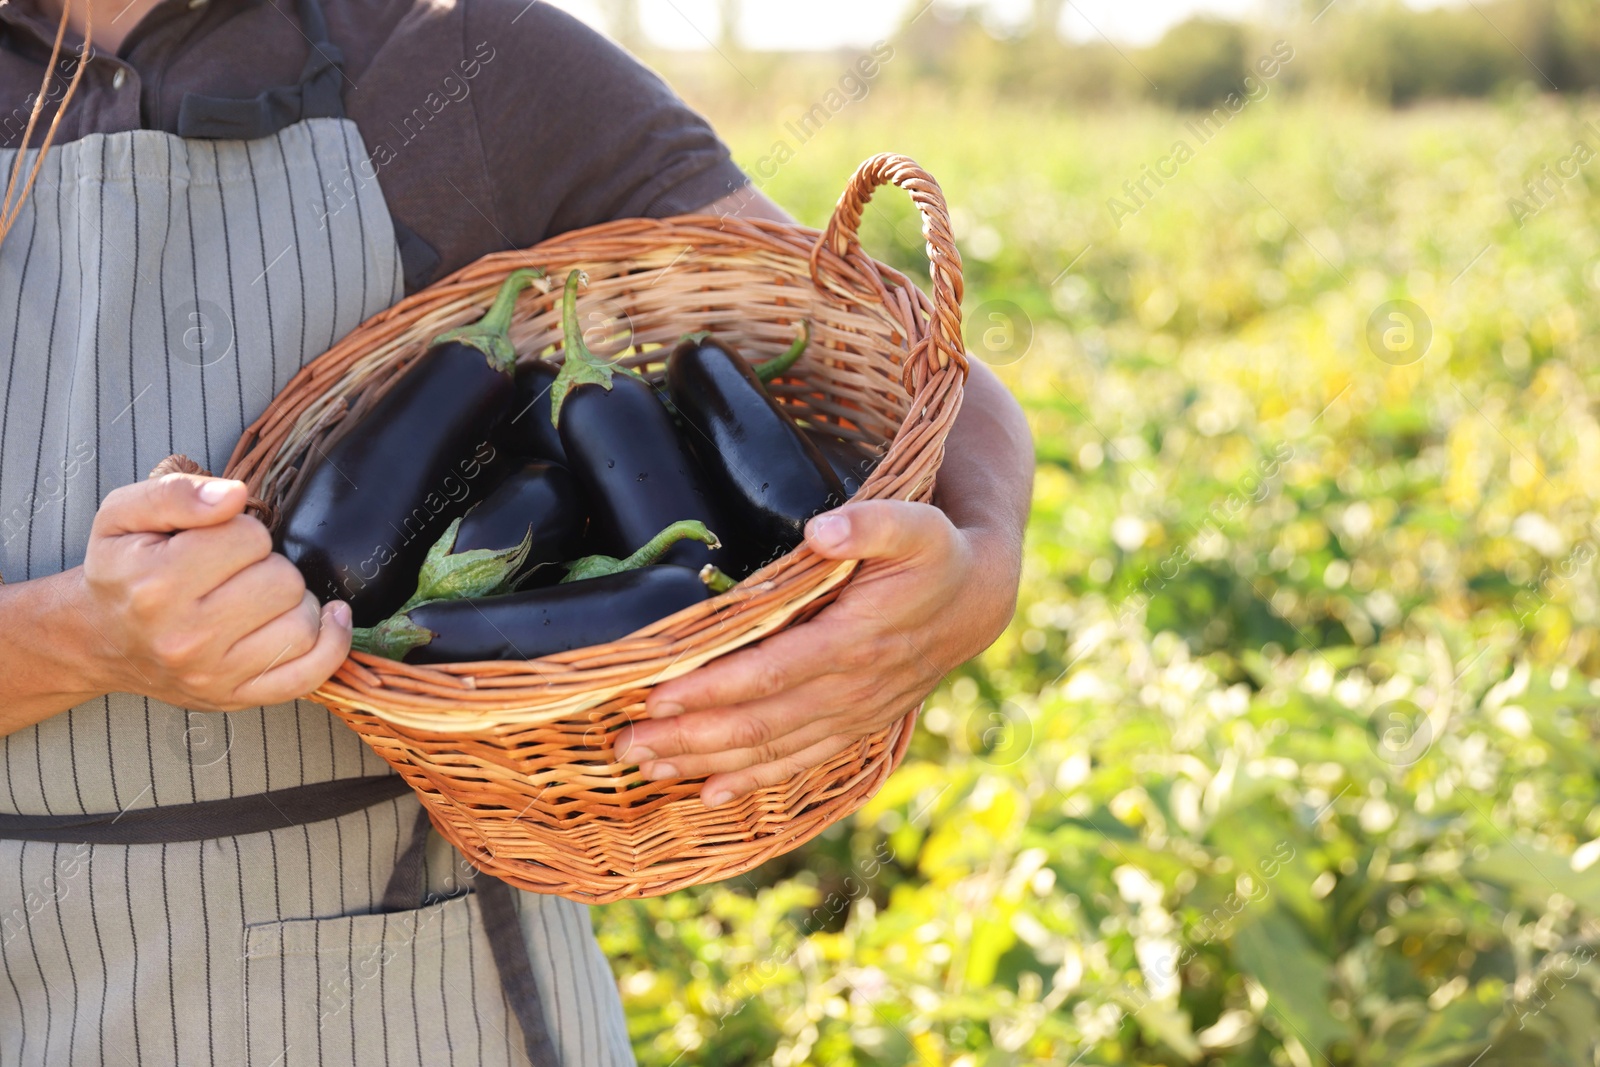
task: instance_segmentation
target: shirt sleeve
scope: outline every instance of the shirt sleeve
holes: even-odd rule
[[[745,186],[748,180],[708,122],[684,103],[657,75],[602,35],[548,4],[523,0],[470,0],[465,19],[467,53],[481,40],[504,55],[483,70],[493,74],[474,96],[479,133],[500,227],[516,246],[530,245],[555,234],[623,217],[661,217],[693,211]]]

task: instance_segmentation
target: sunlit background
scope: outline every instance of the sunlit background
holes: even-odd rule
[[[912,155],[943,184],[965,262],[967,343],[1021,398],[1037,438],[1039,469],[1021,605],[1005,638],[931,697],[907,761],[869,806],[803,849],[728,883],[595,910],[603,944],[616,966],[643,1065],[1247,1065],[1251,1067],[1557,1067],[1600,1064],[1600,828],[1594,499],[1600,486],[1600,208],[1600,11],[1576,0],[1483,0],[1439,6],[1344,0],[1271,3],[1073,0],[962,5],[820,0],[801,5],[643,0],[565,5],[634,49],[716,125],[759,186],[809,225],[822,225],[856,163],[886,149]],[[862,228],[868,251],[923,278],[920,226],[903,195],[876,196]]]
[[[927,4],[927,0],[810,0],[803,4],[763,3],[749,0],[557,0],[553,4],[616,37],[635,33],[651,47],[698,50],[729,41],[754,50],[793,51],[814,50],[866,44],[890,33]],[[1300,6],[1280,0],[1050,0],[975,0],[965,3],[939,1],[933,5],[944,12],[971,11],[1002,36],[1022,32],[1044,23],[1066,39],[1084,41],[1103,37],[1119,43],[1142,45],[1154,43],[1171,27],[1197,15],[1260,19],[1291,16]],[[1463,6],[1468,0],[1407,0],[1412,8]]]

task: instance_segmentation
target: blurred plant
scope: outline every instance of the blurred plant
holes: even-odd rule
[[[801,850],[731,882],[596,910],[603,946],[617,966],[641,1064],[836,1065],[1228,1064],[1243,1067],[1443,1067],[1593,1064],[1600,1027],[1600,831],[1595,548],[1594,501],[1600,493],[1600,208],[1582,176],[1520,227],[1505,205],[1541,163],[1566,152],[1593,114],[1553,98],[1393,111],[1269,98],[1119,231],[1099,207],[1126,176],[1169,144],[1180,120],[1159,109],[1069,115],[984,99],[907,100],[885,93],[830,128],[766,190],[813,226],[825,221],[843,177],[866,155],[894,146],[924,163],[949,194],[968,272],[967,307],[997,339],[985,354],[1026,404],[1041,463],[1018,618],[1001,642],[931,697],[905,764],[862,811]],[[918,277],[925,273],[920,227],[903,197],[884,192],[866,215],[864,247]],[[771,142],[764,115],[712,111],[742,158]]]

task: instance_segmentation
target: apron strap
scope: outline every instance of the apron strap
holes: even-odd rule
[[[177,135],[186,138],[253,140],[271,136],[306,118],[345,118],[342,96],[342,52],[329,40],[326,20],[318,0],[298,0],[297,8],[301,27],[312,47],[297,84],[271,88],[251,98],[239,99],[188,93],[180,100]]]
[[[426,286],[436,273],[441,261],[437,251],[423,238],[400,220],[397,215],[392,220],[402,265],[405,293],[411,294]]]
[[[322,782],[251,795],[196,803],[135,809],[114,813],[52,816],[0,814],[0,839],[65,843],[129,845],[189,842],[277,830],[351,814],[378,803],[405,795],[410,790],[402,776],[396,774]]]
[[[499,879],[474,868],[473,883],[498,976],[524,1036],[525,1053],[533,1067],[560,1067],[561,1060],[552,1040],[511,887]],[[418,814],[409,843],[399,859],[384,892],[382,907],[387,911],[413,910],[424,899],[425,853],[432,824],[425,807]]]
[[[420,808],[408,845],[397,861],[382,898],[380,907],[387,912],[414,910],[423,899],[425,884],[424,858],[431,824],[426,808]]]
[[[522,931],[511,887],[499,879],[475,869],[474,883],[496,967],[502,988],[516,1015],[524,1037],[525,1052],[533,1067],[559,1067],[561,1060],[553,1044],[533,971],[527,943]]]
[[[252,98],[236,99],[189,92],[180,100],[177,135],[185,138],[254,140],[272,136],[305,118],[347,118],[342,96],[342,52],[329,38],[326,20],[319,0],[297,0],[299,20],[312,47],[297,84],[269,89]],[[436,274],[441,261],[434,247],[390,212],[402,265],[404,290],[408,295],[422,289]]]

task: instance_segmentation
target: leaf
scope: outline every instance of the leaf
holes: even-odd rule
[[[1146,1038],[1166,1045],[1190,1063],[1198,1062],[1204,1052],[1193,1035],[1191,1019],[1188,1014],[1175,1006],[1164,1002],[1144,999],[1125,993],[1117,998]]]
[[[1016,911],[1016,904],[996,900],[983,914],[975,918],[969,943],[965,972],[965,983],[968,988],[983,988],[993,983],[998,959],[1016,943],[1017,938],[1012,926],[1012,919]]]
[[[1537,911],[1544,911],[1552,893],[1559,892],[1570,898],[1592,915],[1600,915],[1600,864],[1576,873],[1567,857],[1526,843],[1516,843],[1506,840],[1491,848],[1487,857],[1467,863],[1466,872],[1469,877],[1499,885],[1511,890]]]
[[[1332,964],[1309,943],[1289,913],[1277,906],[1261,910],[1255,918],[1247,917],[1232,940],[1231,947],[1236,966],[1256,979],[1269,996],[1269,1012],[1278,1016],[1287,1030],[1317,1051],[1325,1050],[1331,1042],[1348,1035],[1345,1025],[1333,1017],[1328,1007],[1328,988]]]
[[[882,788],[857,813],[857,820],[868,825],[882,817],[886,812],[911,802],[925,789],[940,787],[935,795],[925,800],[923,804],[932,804],[935,800],[949,802],[952,798],[949,788],[951,784],[951,774],[948,768],[932,762],[907,760],[884,784]],[[939,810],[921,811],[920,805],[918,811],[925,816],[939,814]]]
[[[1440,1067],[1477,1056],[1493,1043],[1490,1038],[1495,1020],[1504,1013],[1503,997],[1499,990],[1499,983],[1487,983],[1438,1010],[1429,1012],[1420,1028],[1404,1048],[1399,1058],[1393,1061],[1394,1067]]]

